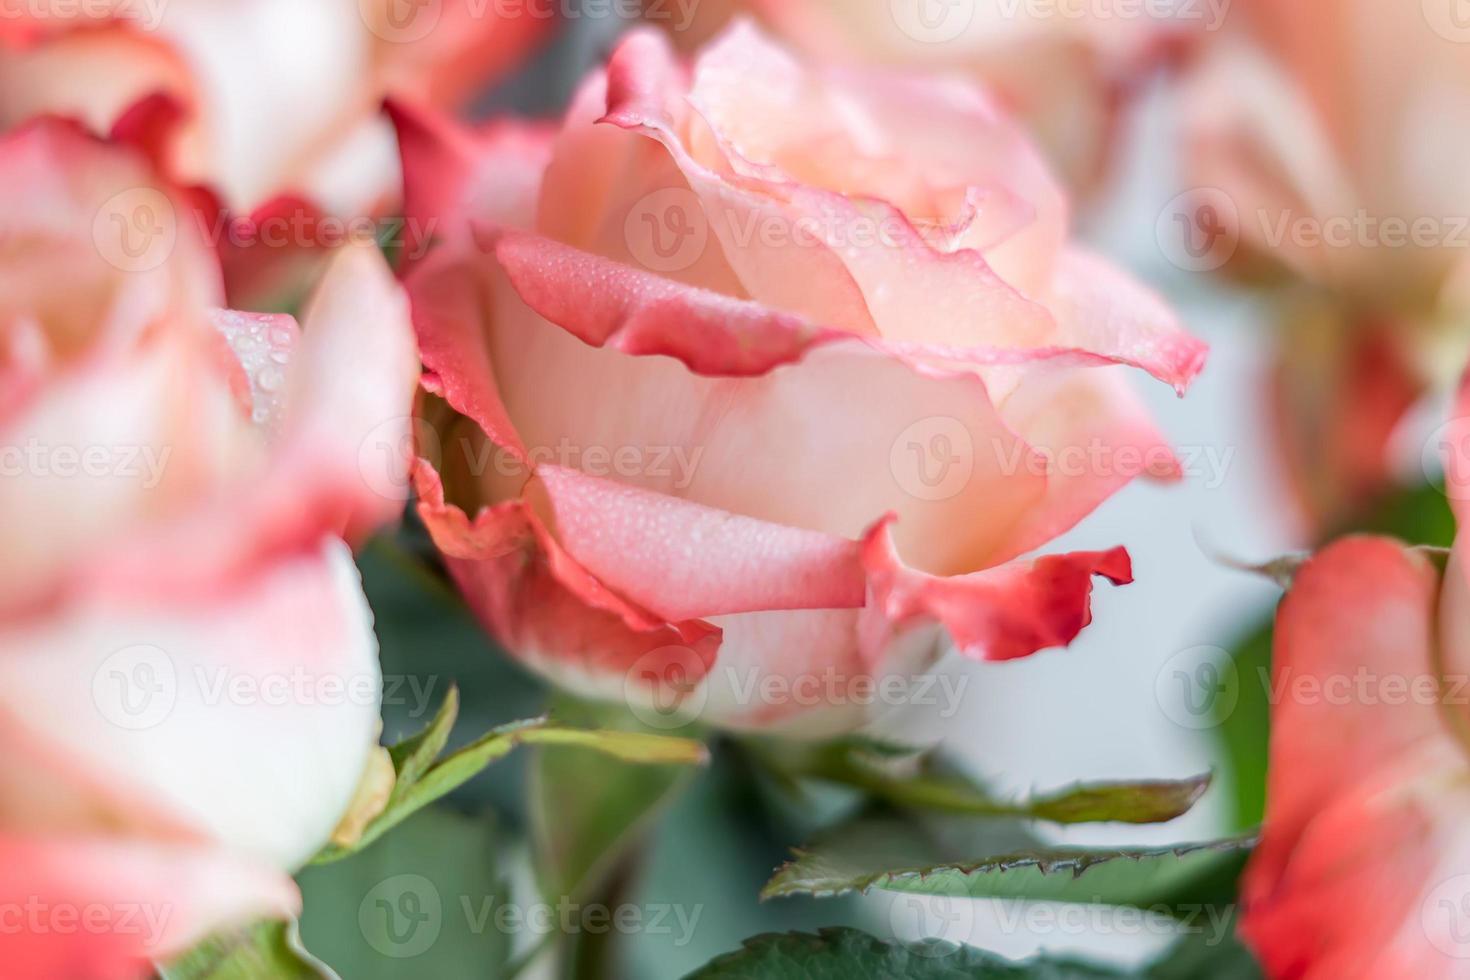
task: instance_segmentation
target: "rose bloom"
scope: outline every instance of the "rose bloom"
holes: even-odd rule
[[[1158,7],[1129,0],[864,0],[704,0],[692,5],[680,0],[645,0],[646,19],[692,44],[704,42],[740,12],[756,16],[772,31],[818,57],[925,71],[955,72],[980,80],[1038,136],[1051,161],[1074,188],[1089,189],[1105,175],[1121,115],[1136,90],[1210,24],[1212,6],[1199,4],[1199,17],[1162,18],[1151,12]]]
[[[1001,661],[1067,642],[1087,623],[1092,575],[1129,580],[1124,551],[1026,558],[1139,473],[1176,477],[1179,466],[1113,364],[1139,366],[1182,390],[1202,366],[1204,352],[1154,296],[1067,240],[1066,200],[1034,151],[985,93],[967,84],[863,71],[810,71],[748,26],[738,26],[686,66],[654,32],[633,33],[583,86],[559,131],[504,120],[472,132],[431,113],[396,105],[410,217],[437,218],[441,244],[407,273],[430,393],[420,428],[419,510],[470,603],[513,652],[580,693],[671,705],[721,724],[827,733],[864,724],[866,705],[751,694],[769,679],[785,690],[847,690],[859,681],[928,671],[947,633],[967,656]]]
[[[1291,4],[1262,0],[1237,0],[1224,30],[1191,72],[1186,118],[1192,176],[1199,186],[1218,187],[1230,198],[1218,217],[1237,228],[1249,249],[1290,265],[1299,275],[1371,308],[1428,311],[1440,304],[1446,287],[1463,271],[1470,238],[1470,181],[1453,162],[1461,157],[1456,141],[1470,141],[1452,122],[1470,116],[1470,49],[1439,30],[1433,10],[1449,3],[1386,6],[1364,0],[1324,0]]]
[[[427,4],[380,0],[113,0],[112,4],[55,0],[12,0],[16,8],[0,15],[0,127],[13,126],[41,112],[75,116],[103,135],[114,131],[147,147],[176,181],[208,190],[200,205],[203,224],[224,253],[230,298],[288,306],[320,272],[315,263],[293,261],[329,251],[342,218],[385,215],[396,203],[400,180],[392,129],[378,109],[389,91],[449,108],[462,105],[488,81],[512,68],[553,23],[528,5],[503,16],[504,4],[457,0]],[[289,243],[248,249],[256,234],[288,238]]]
[[[1200,245],[1215,241],[1219,262],[1230,258],[1239,270],[1289,278],[1280,309],[1278,366],[1273,387],[1285,458],[1308,519],[1317,526],[1336,524],[1371,502],[1391,477],[1388,443],[1399,421],[1429,385],[1453,383],[1445,368],[1464,362],[1470,278],[1470,183],[1458,162],[1470,112],[1470,46],[1456,25],[1452,0],[1392,5],[1361,0],[1239,0],[1232,6],[1227,29],[1213,36],[1182,95],[1189,183],[1201,190],[1195,207]]]
[[[1264,837],[1243,879],[1244,933],[1272,977],[1343,980],[1389,977],[1462,978],[1470,961],[1470,700],[1470,571],[1463,532],[1446,560],[1396,540],[1356,536],[1329,546],[1301,568],[1279,610],[1275,637],[1273,689],[1283,692],[1273,704],[1268,797]],[[1441,444],[1448,452],[1449,492],[1461,524],[1470,513],[1470,396],[1468,385]]]
[[[311,857],[342,819],[365,775],[381,774],[377,736],[380,683],[371,617],[346,543],[398,514],[404,493],[376,447],[406,439],[418,372],[406,299],[373,246],[349,246],[333,259],[302,320],[222,310],[221,271],[191,223],[175,219],[186,204],[132,152],[97,141],[70,124],[39,120],[0,138],[0,599],[0,956],[9,975],[33,978],[132,977],[217,929],[267,915],[290,916],[300,903],[289,873]]]

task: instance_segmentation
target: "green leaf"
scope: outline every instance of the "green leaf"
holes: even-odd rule
[[[297,924],[293,922],[266,922],[232,933],[213,937],[166,965],[160,965],[158,971],[162,980],[257,980],[267,976],[279,980],[339,980],[338,975],[306,951],[301,942]]]
[[[530,785],[531,810],[538,869],[545,894],[579,901],[594,892],[642,837],[663,807],[692,774],[689,765],[632,765],[549,744],[539,747],[533,756]],[[613,706],[584,704],[562,696],[554,703],[553,712],[559,722],[593,726],[627,735],[638,736],[644,726],[629,713]]]
[[[349,847],[331,845],[318,854],[313,863],[319,864],[340,860],[367,847],[417,811],[457,789],[522,744],[555,745],[589,749],[623,761],[642,764],[704,764],[708,759],[707,749],[699,742],[667,736],[625,732],[576,730],[552,726],[546,718],[517,722],[497,728],[469,745],[421,769],[419,777],[396,785],[388,807],[367,826],[360,841]],[[421,767],[423,752],[448,733],[442,731],[446,717],[452,725],[452,713],[443,710],[433,724],[416,739],[418,744],[402,748],[395,756],[395,765],[400,758]]]
[[[1412,544],[1449,548],[1453,545],[1457,532],[1457,522],[1442,482],[1426,483],[1413,487],[1402,487],[1384,498],[1373,512],[1327,536],[1324,540],[1330,540],[1352,533],[1373,533],[1390,535]]]
[[[995,797],[966,776],[943,771],[933,754],[848,739],[802,748],[754,739],[749,747],[761,761],[788,785],[803,777],[853,787],[894,806],[961,815],[1041,820],[1062,824],[1101,822],[1145,824],[1168,822],[1188,812],[1210,787],[1213,777],[1207,774],[1183,780],[1081,784],[1027,800],[1008,800]]]
[[[1265,812],[1270,714],[1271,669],[1274,619],[1269,617],[1231,649],[1237,696],[1213,701],[1215,729],[1224,758],[1224,770],[1228,781],[1233,788],[1235,829],[1242,830],[1258,826],[1263,822]]]
[[[304,897],[301,932],[312,949],[347,980],[396,980],[403,977],[476,977],[485,980],[508,977],[517,932],[501,916],[503,909],[516,907],[499,858],[501,835],[490,812],[471,817],[433,806],[421,812],[376,847],[342,862],[307,868],[297,877]]]
[[[888,943],[854,929],[824,929],[815,935],[796,933],[762,935],[746,941],[741,950],[720,957],[684,980],[1111,980],[1127,976],[1105,968],[1080,963],[1043,959],[1017,963],[971,947],[942,943]]]
[[[1255,841],[1245,838],[1163,848],[1044,848],[957,861],[937,859],[907,825],[891,821],[867,821],[847,826],[806,849],[796,851],[793,860],[777,872],[763,891],[764,898],[807,893],[818,897],[874,889],[956,897],[1001,898],[1122,905],[1166,909],[1171,903],[1190,900],[1191,889],[1224,867],[1241,863]]]
[[[458,715],[459,695],[456,687],[451,687],[434,719],[422,732],[390,748],[389,753],[395,769],[396,780],[389,804],[390,808],[402,799],[410,787],[416,785],[445,748]]]
[[[414,795],[446,745],[458,715],[459,699],[457,688],[451,687],[434,719],[423,731],[389,748],[388,752],[395,772],[395,782],[383,811],[370,822],[359,840],[349,845],[330,845],[317,855],[312,863],[324,863],[341,859],[364,849],[394,826],[432,800],[416,801]]]
[[[1118,822],[1132,824],[1149,824],[1167,822],[1187,813],[1212,785],[1213,774],[1205,774],[1185,780],[1082,784],[1030,802],[1020,815],[1062,824],[1097,822]]]
[[[1161,958],[1145,971],[1146,980],[1264,980],[1263,971],[1251,953],[1235,937],[1229,927],[1234,921],[1223,923],[1201,921],[1187,924],[1188,933],[1174,944]]]

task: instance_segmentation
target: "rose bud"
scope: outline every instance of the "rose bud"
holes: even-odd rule
[[[1464,977],[1470,957],[1470,690],[1470,581],[1462,530],[1448,558],[1383,537],[1351,537],[1326,547],[1300,569],[1278,611],[1273,652],[1270,762],[1263,838],[1243,878],[1243,932],[1271,977],[1330,978],[1422,977],[1431,980]],[[1460,524],[1470,515],[1470,386],[1463,385],[1455,418],[1440,429],[1436,448],[1446,455],[1449,494]]]

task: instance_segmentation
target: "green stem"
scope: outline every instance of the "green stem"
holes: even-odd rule
[[[569,980],[618,980],[621,976],[617,961],[619,932],[611,928],[592,934],[582,929],[567,937],[564,976]],[[624,903],[631,894],[641,861],[641,848],[633,847],[619,862],[606,877],[605,882],[583,905],[600,905],[612,914]]]

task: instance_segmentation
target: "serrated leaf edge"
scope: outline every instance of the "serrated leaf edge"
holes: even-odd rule
[[[1009,872],[1034,867],[1045,877],[1070,872],[1073,880],[1081,879],[1091,868],[1121,860],[1143,861],[1169,857],[1181,858],[1204,852],[1231,853],[1254,848],[1260,840],[1256,834],[1216,841],[1175,845],[1161,848],[1098,850],[1059,848],[1044,852],[1017,853],[971,862],[944,863],[918,868],[900,868],[856,879],[851,883],[828,888],[795,886],[781,882],[782,876],[815,852],[800,848],[793,849],[793,859],[781,865],[761,892],[760,900],[801,895],[817,898],[829,898],[854,893],[865,895],[890,883],[901,881],[925,880],[936,875],[957,873],[968,879],[981,874]]]

